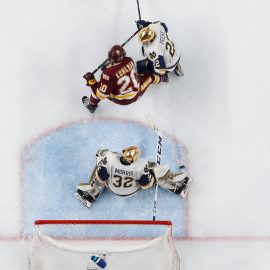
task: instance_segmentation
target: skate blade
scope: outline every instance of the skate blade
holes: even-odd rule
[[[183,76],[184,76],[183,70],[182,69],[180,65],[179,66],[179,70],[176,72],[175,70],[175,74],[180,77]]]
[[[180,196],[184,199],[186,197],[189,190],[189,187],[192,181],[193,180],[189,179],[188,183],[187,183],[185,188],[180,194]]]
[[[90,202],[82,198],[78,193],[74,193],[74,196],[79,200],[81,200],[79,201],[87,207],[90,208],[91,204]]]

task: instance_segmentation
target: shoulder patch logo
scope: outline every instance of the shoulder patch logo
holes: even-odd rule
[[[156,57],[156,53],[154,51],[149,54],[149,55],[151,59],[155,59]]]

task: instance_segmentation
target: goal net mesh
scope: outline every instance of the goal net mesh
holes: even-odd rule
[[[65,221],[49,221],[35,221],[35,231],[32,243],[30,261],[30,270],[97,270],[103,269],[107,270],[180,270],[180,260],[172,240],[172,226],[170,221],[96,221],[92,220],[77,221],[73,220]]]

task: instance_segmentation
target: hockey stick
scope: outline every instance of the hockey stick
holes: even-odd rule
[[[137,33],[141,30],[139,29],[135,32],[122,44],[121,45],[123,48]],[[108,58],[102,62],[92,73],[94,74],[104,65],[108,62]],[[140,9],[139,0],[137,0],[137,6],[139,18],[139,20],[141,20],[141,16]]]
[[[135,31],[137,32],[135,32],[122,44],[121,45],[123,48],[137,33],[141,30],[139,29],[137,30]],[[108,58],[102,62],[92,73],[93,74],[94,74],[104,65],[110,60]]]
[[[159,128],[154,122],[150,115],[147,115],[146,118],[147,121],[152,128],[153,128],[157,135],[157,145],[156,162],[159,166],[161,162],[162,147],[163,139],[163,134],[161,130]],[[153,207],[153,221],[157,220],[156,219],[157,209],[157,204],[158,188],[158,184],[156,181],[155,187],[155,191]],[[156,180],[157,182],[157,179]]]
[[[137,6],[138,10],[139,20],[141,20],[141,16],[140,9],[139,0],[137,0]]]

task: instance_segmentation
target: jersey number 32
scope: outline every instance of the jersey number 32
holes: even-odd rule
[[[123,177],[119,175],[114,175],[113,178],[114,178],[113,181],[113,185],[118,188],[123,187],[123,188],[127,188],[132,187],[133,178],[129,177]]]

